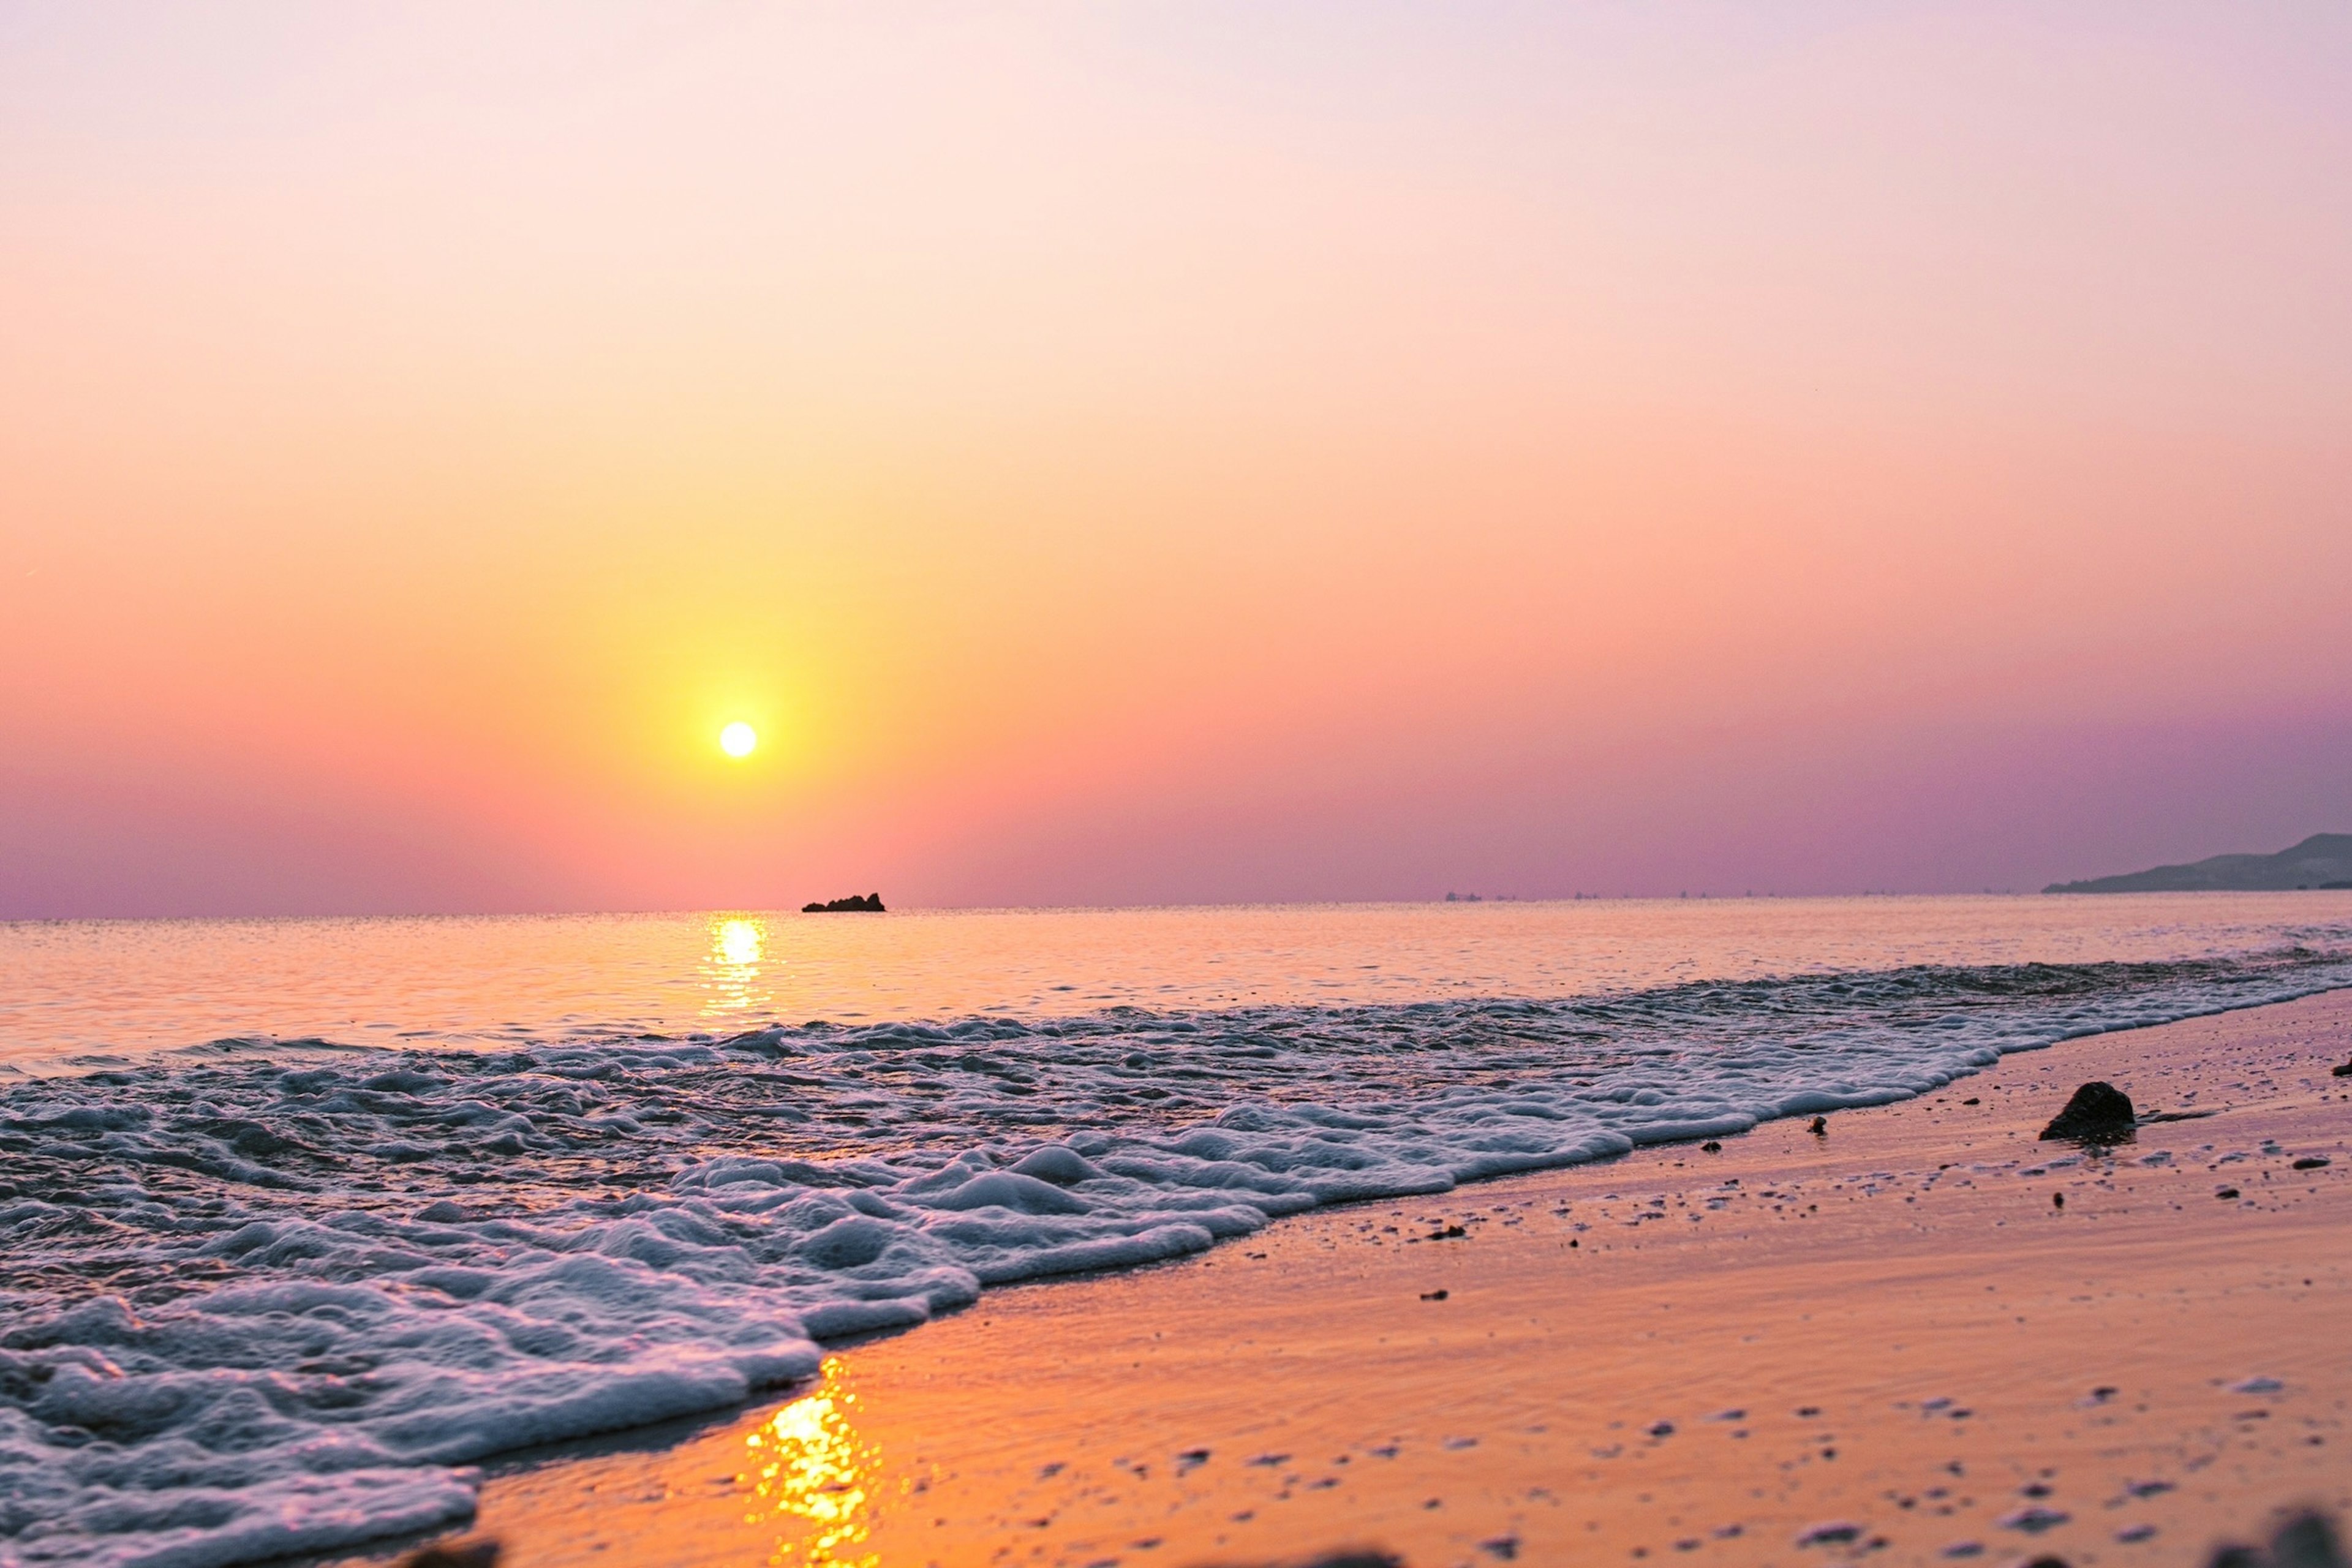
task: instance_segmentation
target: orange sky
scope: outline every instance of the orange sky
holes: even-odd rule
[[[2352,826],[2352,15],[2317,3],[2256,7],[2092,6],[926,6],[0,5],[0,915],[772,905],[875,888],[908,904],[2015,887]],[[734,717],[762,731],[752,759],[729,763],[714,737]]]

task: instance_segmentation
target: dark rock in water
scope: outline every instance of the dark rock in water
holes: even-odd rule
[[[2092,1141],[2122,1137],[2131,1132],[2137,1124],[2134,1109],[2126,1094],[2104,1081],[2091,1081],[2079,1087],[2057,1117],[2040,1132],[2041,1140],[2070,1139]]]
[[[877,892],[863,896],[854,896],[820,902],[811,902],[803,906],[802,912],[813,913],[828,912],[887,912]]]

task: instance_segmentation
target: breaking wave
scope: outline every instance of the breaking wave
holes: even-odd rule
[[[353,1050],[315,1041],[225,1040],[128,1068],[0,1086],[0,1565],[89,1562],[121,1568],[209,1568],[432,1528],[471,1513],[477,1461],[506,1450],[721,1408],[815,1371],[820,1342],[917,1324],[1003,1282],[1178,1258],[1317,1204],[1440,1192],[1468,1180],[1610,1157],[1643,1144],[1737,1133],[1768,1119],[1895,1101],[2063,1038],[2272,1002],[2352,984],[2352,955],[2302,946],[2248,957],[2168,963],[1939,967],[1675,986],[1616,996],[1158,1014],[1125,1008],[1070,1019],[767,1028],[726,1038],[577,1036],[514,1049]]]

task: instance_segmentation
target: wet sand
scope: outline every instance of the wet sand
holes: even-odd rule
[[[598,1563],[1183,1564],[1294,1559],[1343,1544],[1380,1544],[1412,1563],[2002,1562],[2047,1551],[2077,1564],[2187,1563],[2297,1502],[2352,1510],[2352,1081],[2327,1071],[2352,1058],[2352,992],[2279,1006],[2063,1044],[1898,1106],[1767,1126],[1709,1152],[1687,1144],[1417,1200],[1314,1212],[1194,1259],[1134,1273],[1002,1290],[962,1315],[834,1355],[820,1385],[736,1416],[513,1467],[487,1483],[475,1531],[505,1542],[507,1568]],[[2094,1078],[2122,1086],[2141,1109],[2214,1113],[2154,1126],[2105,1157],[2034,1138],[2076,1083]]]

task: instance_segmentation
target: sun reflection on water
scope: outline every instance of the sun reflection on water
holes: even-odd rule
[[[702,963],[706,1016],[736,1016],[766,1012],[771,994],[761,980],[769,935],[763,920],[736,916],[713,916],[709,922],[709,946]]]
[[[824,1361],[818,1388],[782,1407],[746,1438],[754,1505],[744,1520],[749,1526],[777,1526],[776,1545],[769,1560],[773,1564],[828,1565],[832,1568],[876,1568],[880,1555],[867,1548],[874,1507],[881,1489],[880,1447],[860,1436],[851,1422],[858,1396],[845,1385],[840,1358]]]

